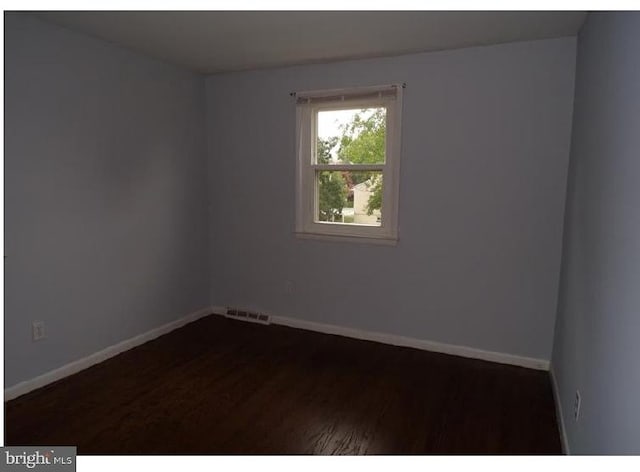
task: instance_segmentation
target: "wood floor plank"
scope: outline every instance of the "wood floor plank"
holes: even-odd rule
[[[11,401],[5,404],[6,445],[77,445],[79,454],[466,454],[559,454],[561,449],[548,373],[544,372],[293,329],[279,326],[262,326],[209,316],[86,370]]]

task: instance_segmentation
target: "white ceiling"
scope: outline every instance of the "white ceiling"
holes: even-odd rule
[[[316,62],[326,62],[344,59],[387,56],[413,52],[437,50],[576,35],[587,14],[583,12],[349,12],[149,12],[49,12],[37,13],[41,18],[157,58],[207,74]]]

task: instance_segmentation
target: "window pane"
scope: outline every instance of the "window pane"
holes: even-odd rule
[[[381,164],[385,163],[386,135],[386,107],[376,108],[319,111],[317,115],[317,132],[316,155],[315,163],[320,164]]]
[[[316,171],[317,191],[317,209],[316,221],[338,223],[381,226],[382,188],[382,172],[378,171],[357,172],[345,171]]]

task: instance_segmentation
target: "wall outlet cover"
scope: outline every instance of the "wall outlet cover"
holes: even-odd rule
[[[45,325],[44,321],[33,321],[32,324],[32,337],[33,341],[37,341],[42,339],[45,338]]]
[[[575,396],[574,407],[574,421],[578,421],[580,413],[581,403],[581,398],[579,390],[576,390]]]

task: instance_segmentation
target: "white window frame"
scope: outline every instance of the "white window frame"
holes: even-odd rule
[[[295,93],[297,99],[296,122],[297,163],[296,174],[296,236],[303,238],[356,241],[396,245],[398,238],[398,217],[401,135],[402,95],[404,85],[395,84],[382,86],[302,92]],[[322,165],[314,163],[317,131],[316,120],[319,111],[361,108],[380,108],[386,108],[386,152],[384,164],[330,164]],[[317,209],[317,196],[316,171],[382,171],[383,189],[381,213],[382,217],[381,225],[366,225],[360,224],[316,221]]]

